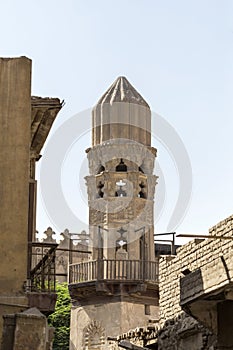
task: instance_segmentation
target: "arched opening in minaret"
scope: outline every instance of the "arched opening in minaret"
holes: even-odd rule
[[[127,192],[122,188],[127,184],[121,180],[123,179],[119,180],[121,181],[116,182],[116,184],[118,188],[115,193],[115,196],[118,197],[123,197],[127,196]]]
[[[104,189],[104,184],[100,181],[97,186],[97,198],[103,198],[104,194],[103,187]]]
[[[97,175],[104,171],[105,171],[105,167],[101,164],[98,169],[97,174]]]
[[[122,227],[117,231],[120,235],[120,236],[116,241],[116,252],[120,253],[125,252],[127,252],[127,239],[123,236],[126,234],[127,230],[126,230]]]
[[[117,171],[115,172],[127,172],[127,167],[122,158],[121,157],[120,163],[117,165],[115,170]]]
[[[123,190],[121,186],[115,193],[115,196],[118,197],[126,197],[127,195],[126,191]]]
[[[122,238],[116,241],[116,252],[119,250],[123,250],[127,252],[127,240],[124,238]]]
[[[140,165],[138,168],[138,171],[144,174],[144,172],[141,167]]]
[[[139,184],[140,190],[138,194],[138,197],[141,198],[146,198],[146,194],[145,190],[146,186],[143,182],[143,181],[140,183]]]

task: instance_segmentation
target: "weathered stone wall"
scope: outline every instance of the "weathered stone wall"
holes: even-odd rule
[[[53,328],[48,327],[46,318],[39,310],[35,308],[31,308],[21,313],[9,315],[4,315],[4,322],[3,337],[1,346],[1,350],[52,350]]]
[[[161,323],[176,316],[181,311],[180,302],[180,298],[187,299],[193,297],[197,297],[204,293],[209,293],[214,290],[229,283],[229,277],[233,282],[233,259],[232,254],[233,244],[233,240],[209,239],[203,240],[194,240],[183,246],[177,250],[177,256],[173,257],[161,257],[159,270],[160,304],[160,317]],[[189,269],[191,272],[200,268],[202,280],[202,287],[200,284],[191,286],[187,284],[187,289],[182,291],[183,295],[180,296],[180,278],[184,276],[181,272]],[[233,232],[233,215],[210,229],[209,232],[211,235],[232,236]],[[228,273],[221,258],[223,257],[228,270]]]
[[[227,299],[226,293],[233,293],[224,290],[233,280],[233,258],[232,254],[233,244],[233,240],[221,239],[210,239],[198,240],[196,239],[181,247],[177,251],[177,256],[163,257],[160,258],[159,284],[160,292],[160,318],[159,349],[167,350],[174,349],[211,349],[215,341],[215,336],[199,323],[182,311],[180,304],[187,305],[195,300],[202,298],[208,298],[209,295],[215,294],[223,290]],[[216,335],[218,332],[218,314],[216,308],[216,303],[213,303],[205,316],[201,309],[198,310],[202,323],[207,325]],[[233,230],[233,215],[210,229],[209,232],[211,236],[215,235],[225,237],[232,236]]]
[[[71,316],[71,324],[72,324],[70,337],[71,339],[70,349],[73,350],[80,349],[78,350],[91,349],[93,348],[90,346],[95,346],[99,349],[104,350],[112,349],[111,342],[107,342],[107,337],[113,337],[113,338],[138,326],[142,326],[147,323],[150,318],[158,318],[158,306],[150,306],[151,311],[151,315],[145,315],[145,306],[142,304],[138,304],[127,302],[118,301],[109,303],[95,304],[93,300],[93,305],[88,305],[84,307],[72,307]]]
[[[157,344],[159,350],[213,350],[216,340],[215,336],[206,328],[184,312],[182,312],[172,319],[168,320],[158,329],[157,334]]]

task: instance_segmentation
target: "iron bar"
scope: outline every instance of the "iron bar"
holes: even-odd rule
[[[197,235],[193,234],[179,234],[175,237],[184,237],[199,238],[203,238],[218,239],[229,240],[233,240],[233,236],[223,236],[209,235],[195,234]]]

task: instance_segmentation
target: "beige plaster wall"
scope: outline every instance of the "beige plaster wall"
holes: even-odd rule
[[[1,240],[0,249],[1,262],[0,269],[0,295],[16,295],[22,291],[23,283],[26,279],[27,275],[27,237],[28,215],[28,190],[29,168],[30,135],[31,115],[31,60],[25,57],[9,59],[0,58],[0,168],[0,208],[1,206],[0,223]]]

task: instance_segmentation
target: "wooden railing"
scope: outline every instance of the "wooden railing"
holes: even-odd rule
[[[158,282],[158,263],[154,261],[127,260],[106,260],[96,260],[85,262],[73,264],[69,265],[69,284],[74,284],[99,280],[122,281],[149,281]]]

